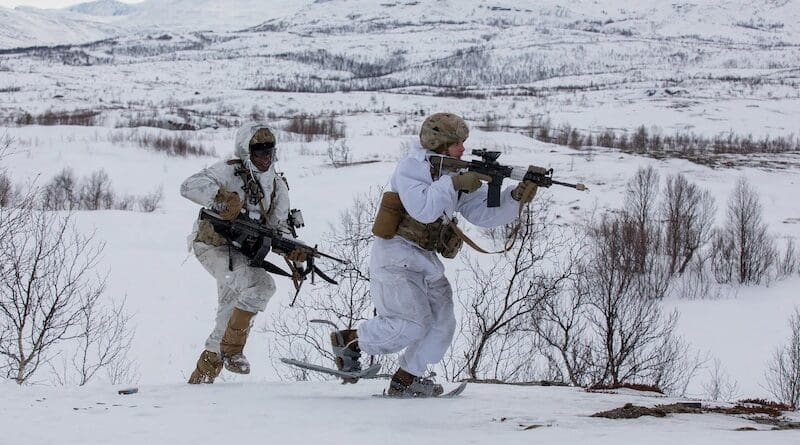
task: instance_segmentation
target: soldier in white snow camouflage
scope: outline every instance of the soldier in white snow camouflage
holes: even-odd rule
[[[450,224],[456,211],[470,222],[483,228],[508,224],[517,218],[521,204],[533,200],[537,185],[525,180],[515,187],[510,186],[503,191],[499,207],[489,208],[486,204],[489,177],[473,172],[453,174],[437,170],[429,159],[431,155],[438,154],[459,158],[464,154],[464,141],[469,137],[469,130],[462,117],[449,113],[437,113],[428,117],[421,126],[419,142],[412,144],[407,154],[399,163],[391,179],[391,191],[385,193],[373,229],[376,236],[370,258],[371,295],[378,316],[361,323],[357,329],[334,332],[331,337],[338,370],[351,372],[360,369],[359,357],[361,350],[371,355],[401,352],[398,368],[392,377],[387,395],[403,397],[423,397],[440,395],[444,389],[425,376],[428,366],[440,361],[451,343],[456,325],[451,286],[444,274],[444,267],[437,253],[447,258],[454,258],[461,246],[461,240]]]
[[[249,260],[241,253],[230,247],[227,240],[215,232],[210,223],[198,220],[190,237],[191,247],[203,267],[217,280],[218,306],[215,326],[205,343],[205,347],[189,379],[189,383],[212,383],[224,367],[234,373],[246,374],[250,372],[250,365],[243,352],[253,317],[264,310],[275,289],[273,278],[263,269],[248,266]],[[259,220],[268,227],[290,233],[288,218],[290,206],[287,183],[274,169],[276,139],[267,125],[252,123],[241,127],[236,135],[235,148],[236,159],[218,162],[187,178],[180,187],[182,196],[206,208],[214,210],[226,219],[232,220],[244,212],[251,218]],[[304,253],[297,251],[288,254],[286,258],[296,262],[305,261]]]

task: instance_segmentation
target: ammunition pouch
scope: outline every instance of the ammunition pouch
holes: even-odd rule
[[[394,192],[385,192],[382,197],[377,215],[373,224],[372,233],[380,238],[389,239],[393,238],[396,234],[401,221],[405,212],[398,193]]]
[[[198,224],[198,228],[195,240],[197,242],[201,242],[213,246],[223,246],[228,244],[228,240],[217,232],[214,229],[213,225],[207,220],[200,220]]]
[[[430,251],[436,251],[446,258],[455,258],[463,243],[461,239],[451,226],[443,221],[443,217],[438,219],[432,223],[424,224],[414,219],[406,213],[405,214],[397,230],[397,235],[415,243],[423,249]],[[452,223],[456,224],[457,222],[454,218]]]
[[[444,223],[443,217],[429,224],[424,224],[412,218],[405,210],[397,192],[385,192],[382,197],[378,212],[371,232],[376,236],[389,240],[395,236],[400,236],[416,244],[425,250],[439,252],[443,257],[451,259],[455,257],[463,244],[462,240],[450,224]],[[458,223],[454,217],[453,224]]]

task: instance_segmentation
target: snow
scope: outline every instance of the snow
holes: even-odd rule
[[[328,383],[226,383],[209,386],[167,385],[142,385],[138,394],[123,396],[110,389],[100,390],[93,388],[54,390],[43,388],[2,388],[4,403],[0,409],[0,426],[13,444],[158,443],[253,443],[265,441],[287,443],[415,444],[476,443],[528,444],[533,443],[586,444],[650,443],[667,445],[681,442],[709,444],[795,444],[799,435],[792,431],[736,432],[739,427],[767,428],[741,418],[716,414],[683,414],[662,418],[644,417],[633,420],[613,420],[589,417],[592,413],[620,407],[626,403],[649,406],[675,401],[638,395],[590,394],[574,388],[530,387],[473,384],[458,398],[435,400],[397,400],[371,397],[381,392],[384,381],[362,381],[355,385]],[[18,428],[19,425],[38,425],[44,428]]]
[[[797,85],[800,10],[795,2],[706,1],[670,3],[632,0],[559,2],[395,1],[152,0],[132,6],[120,17],[113,1],[94,2],[75,11],[0,8],[0,48],[85,42],[114,37],[114,41],[79,48],[99,61],[89,66],[64,63],[60,53],[0,52],[0,117],[10,123],[0,131],[14,140],[14,153],[4,161],[15,183],[44,183],[66,166],[80,177],[104,168],[118,194],[143,194],[163,189],[163,207],[153,214],[116,211],[77,212],[78,228],[107,243],[101,269],[110,273],[107,299],[125,302],[137,330],[130,355],[135,361],[140,393],[121,397],[102,377],[85,388],[53,387],[45,374],[25,388],[0,380],[0,444],[254,442],[341,443],[621,443],[797,443],[797,432],[735,433],[739,426],[766,428],[740,418],[717,415],[675,415],[663,419],[611,420],[591,418],[590,414],[632,402],[649,406],[679,400],[648,397],[640,393],[590,394],[574,388],[470,385],[462,397],[452,400],[387,400],[370,397],[387,386],[385,379],[344,386],[331,382],[282,382],[262,328],[294,295],[290,280],[276,279],[278,289],[265,314],[259,314],[246,351],[254,369],[247,377],[225,373],[213,386],[189,387],[185,382],[211,328],[216,304],[215,283],[185,248],[198,207],[178,195],[179,184],[192,173],[232,153],[234,129],[218,123],[248,120],[255,109],[278,129],[280,169],[288,175],[293,206],[303,210],[306,224],[299,235],[313,245],[356,196],[385,185],[409,138],[413,138],[424,115],[446,109],[465,115],[473,128],[467,147],[503,150],[502,163],[554,167],[557,179],[588,184],[589,193],[553,188],[539,193],[554,200],[555,212],[568,224],[621,204],[626,180],[641,166],[653,166],[662,176],[681,172],[716,197],[720,222],[735,180],[744,175],[761,197],[769,229],[783,241],[800,236],[800,208],[791,197],[798,184],[798,153],[727,158],[738,166],[713,168],[679,159],[655,159],[599,148],[579,152],[508,131],[486,132],[476,128],[494,115],[500,127],[523,127],[535,116],[585,130],[632,129],[642,125],[665,132],[690,131],[709,137],[728,131],[760,137],[797,135],[800,100]],[[788,315],[800,305],[798,276],[758,287],[717,287],[703,300],[667,299],[663,308],[680,312],[678,331],[697,353],[718,359],[738,387],[737,397],[769,397],[762,376],[773,350],[788,337]],[[341,67],[290,57],[319,50],[372,63],[401,53],[405,65],[383,78],[406,80],[410,86],[351,93],[300,93],[252,90],[261,82],[299,79],[352,80],[357,74]],[[500,80],[475,78],[469,89],[486,98],[437,97],[428,83],[437,69],[450,76],[446,60],[469,48],[479,48],[498,72],[541,67],[559,75]],[[381,162],[338,169],[329,165],[327,140],[310,141],[279,130],[298,113],[334,115],[344,125],[353,160]],[[199,130],[177,133],[216,152],[217,156],[173,158],[135,144],[137,134],[171,134],[154,128],[116,128],[137,115],[194,124]],[[97,127],[11,125],[18,114],[77,109],[102,110]],[[707,369],[690,386],[690,394],[702,398]],[[448,277],[455,278],[461,264],[447,261]],[[452,66],[470,66],[475,60],[456,58]],[[719,80],[739,76],[757,82]]]

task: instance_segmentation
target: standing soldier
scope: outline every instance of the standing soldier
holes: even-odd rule
[[[271,276],[262,268],[250,267],[248,258],[233,248],[226,239],[216,232],[208,221],[198,219],[190,239],[195,256],[217,282],[218,304],[215,326],[207,340],[188,383],[212,383],[224,367],[232,373],[245,374],[250,373],[250,364],[243,353],[253,317],[265,309],[268,301],[275,292],[275,284]],[[221,215],[223,219],[233,220],[243,213],[270,228],[290,233],[288,218],[290,207],[287,184],[282,175],[276,173],[273,165],[276,143],[274,135],[266,125],[253,123],[244,125],[238,130],[235,143],[235,159],[219,162],[187,178],[181,186],[181,195],[190,200]],[[286,255],[287,259],[300,263],[307,259],[302,251],[297,250]]]
[[[419,142],[412,145],[407,154],[399,163],[391,179],[391,191],[384,194],[373,230],[375,236],[370,262],[372,300],[377,311],[377,316],[360,324],[357,329],[334,332],[331,336],[337,368],[344,371],[356,371],[361,369],[359,360],[361,351],[371,355],[394,353],[404,350],[399,359],[399,367],[392,377],[387,394],[398,397],[428,397],[442,395],[443,387],[425,376],[428,365],[440,362],[451,343],[456,326],[451,286],[444,274],[444,267],[437,253],[447,258],[455,257],[463,242],[453,227],[456,222],[453,214],[458,211],[470,223],[483,227],[492,227],[511,223],[517,218],[521,204],[532,200],[537,190],[536,183],[524,181],[503,191],[499,207],[489,208],[486,203],[488,187],[483,182],[491,179],[476,172],[452,174],[437,169],[430,157],[437,154],[460,158],[464,152],[464,141],[468,138],[469,130],[463,118],[451,113],[437,113],[428,117],[421,126]]]

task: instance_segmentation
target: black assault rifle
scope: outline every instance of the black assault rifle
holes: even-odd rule
[[[471,154],[482,159],[467,161],[441,155],[431,155],[430,160],[431,165],[437,168],[449,171],[460,171],[465,170],[477,172],[491,177],[488,187],[487,207],[500,207],[501,188],[503,179],[508,178],[520,181],[530,181],[541,187],[548,187],[555,185],[570,187],[582,191],[589,190],[584,184],[571,184],[552,179],[553,169],[537,168],[538,172],[529,171],[529,167],[500,165],[497,160],[501,153],[497,151],[489,151],[485,149],[472,150]]]
[[[312,247],[296,239],[288,238],[280,231],[267,228],[255,220],[241,214],[235,219],[229,221],[222,218],[219,214],[205,208],[200,211],[199,219],[210,222],[215,231],[229,241],[232,247],[243,253],[250,261],[250,266],[263,268],[268,272],[295,279],[296,292],[295,299],[306,276],[311,275],[312,284],[315,274],[330,284],[339,284],[324,273],[314,264],[315,258],[326,258],[341,263],[346,263],[346,261],[321,252],[316,247]],[[295,268],[293,264],[289,263],[295,273],[289,273],[264,258],[271,251],[284,256],[296,250],[297,248],[306,254],[306,267]]]

